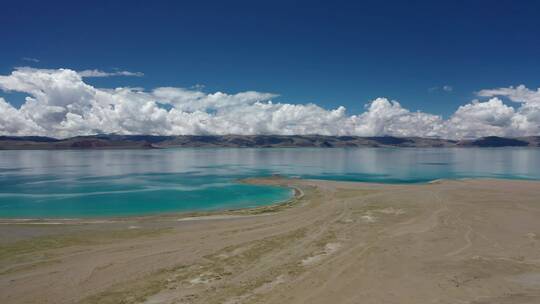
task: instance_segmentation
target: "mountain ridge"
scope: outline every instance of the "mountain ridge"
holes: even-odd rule
[[[149,149],[156,148],[197,147],[218,148],[222,147],[239,148],[261,148],[284,147],[290,148],[311,147],[333,148],[352,147],[421,147],[425,148],[454,147],[540,147],[540,136],[518,137],[507,137],[489,136],[476,139],[456,140],[433,138],[411,137],[377,136],[371,137],[349,136],[299,135],[184,135],[174,136],[101,134],[97,135],[79,136],[61,139],[37,136],[0,136],[0,150],[43,150],[66,149]]]

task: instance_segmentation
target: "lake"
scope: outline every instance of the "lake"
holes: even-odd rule
[[[51,151],[0,151],[0,218],[55,218],[121,216],[253,207],[270,204],[288,199],[292,194],[292,190],[276,187],[248,185],[237,183],[238,178],[277,174],[295,177],[322,179],[394,183],[419,183],[444,178],[450,179],[479,177],[521,179],[540,179],[540,149],[530,148],[428,148],[353,148],[335,149],[313,148],[275,148],[270,149],[230,148],[184,148],[156,150],[93,150],[77,151],[71,150]]]

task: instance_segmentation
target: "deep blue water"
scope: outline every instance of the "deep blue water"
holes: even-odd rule
[[[479,149],[475,148],[427,149],[406,148],[402,149],[363,148],[355,149],[319,149],[315,148],[279,149],[200,149],[59,151],[0,151],[0,217],[28,218],[33,217],[82,217],[136,215],[169,212],[241,208],[270,204],[291,197],[291,190],[282,188],[239,184],[235,180],[246,177],[275,174],[308,178],[395,183],[417,183],[443,178],[483,177],[521,179],[540,179],[540,149],[526,148],[511,148]]]

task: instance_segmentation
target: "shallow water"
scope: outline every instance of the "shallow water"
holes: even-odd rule
[[[320,149],[316,148],[278,149],[193,149],[137,150],[45,151],[0,151],[0,217],[78,217],[134,215],[181,211],[209,210],[251,207],[269,204],[289,198],[292,192],[288,189],[238,184],[234,180],[247,177],[274,174],[324,179],[396,183],[416,183],[442,178],[488,177],[495,178],[540,179],[540,149],[526,148],[506,148],[488,149],[468,148],[434,149],[398,148]]]

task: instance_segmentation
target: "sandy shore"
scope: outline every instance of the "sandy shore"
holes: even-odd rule
[[[248,181],[294,186],[301,197],[284,205],[196,217],[192,215],[133,218],[96,221],[71,221],[19,222],[1,221],[0,230],[0,303],[332,303],[540,303],[540,182],[500,180],[439,181],[421,185],[389,185],[271,178]]]

